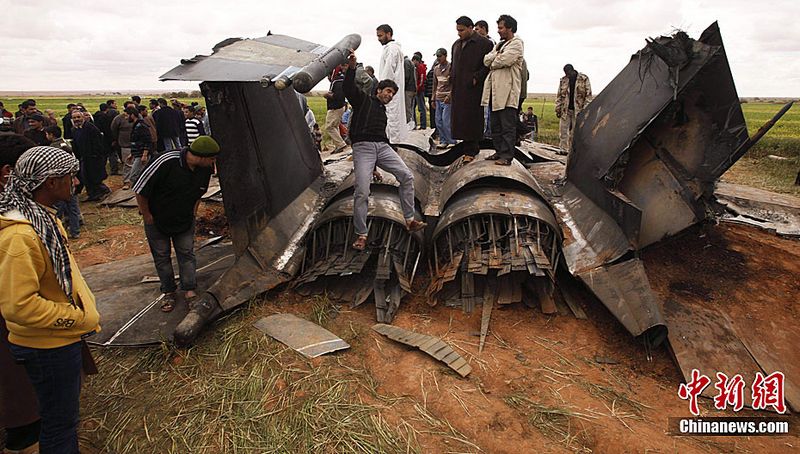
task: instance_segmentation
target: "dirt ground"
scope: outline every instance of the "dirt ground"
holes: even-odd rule
[[[379,412],[388,421],[427,420],[412,431],[423,452],[479,452],[506,453],[531,452],[663,452],[690,453],[721,452],[795,452],[800,442],[794,437],[677,437],[667,434],[667,417],[689,416],[687,404],[676,396],[681,376],[665,346],[653,351],[650,360],[643,345],[634,340],[602,305],[584,306],[589,320],[579,320],[571,316],[548,316],[520,304],[496,308],[492,314],[490,331],[483,353],[478,352],[481,311],[470,314],[444,307],[429,307],[423,295],[424,277],[415,282],[419,295],[406,298],[393,324],[444,339],[472,364],[473,372],[464,379],[425,354],[382,337],[370,329],[375,319],[374,306],[367,304],[353,310],[344,307],[332,312],[325,326],[350,341],[350,350],[312,360],[312,364],[365,369],[383,396],[411,397]],[[772,308],[776,317],[784,310],[797,310],[786,303],[800,301],[800,242],[744,226],[725,224],[698,227],[642,253],[650,281],[660,298],[687,301],[712,299],[729,302],[737,316],[748,317],[757,309]],[[110,261],[117,257],[148,253],[140,225],[115,225],[76,241],[73,248],[81,266]],[[304,298],[289,289],[266,296],[267,304],[249,310],[251,319],[277,312],[292,312],[308,317],[317,300]],[[199,230],[209,237],[226,231],[220,205],[205,205]],[[714,407],[708,399],[701,401],[702,416],[730,416],[734,414],[708,410]],[[361,398],[368,403],[376,400],[365,391]],[[423,428],[443,426],[445,434]],[[754,415],[746,410],[736,416]],[[794,415],[791,424],[800,423]]]
[[[473,365],[473,373],[465,380],[423,353],[386,339],[369,329],[374,323],[374,306],[366,305],[354,310],[340,309],[326,325],[333,333],[357,332],[349,351],[313,360],[318,364],[340,361],[354,368],[366,368],[381,395],[412,398],[380,413],[389,421],[403,421],[428,414],[428,425],[447,424],[447,433],[420,430],[416,435],[417,442],[427,452],[704,452],[793,452],[798,442],[794,437],[676,437],[666,434],[668,416],[688,416],[687,404],[676,396],[681,375],[665,347],[654,350],[649,361],[644,346],[635,341],[602,305],[585,305],[588,321],[569,316],[548,316],[520,305],[503,306],[493,310],[490,333],[483,353],[478,353],[480,311],[469,314],[443,307],[430,307],[421,293],[426,284],[424,277],[415,283],[420,295],[407,298],[393,324],[443,338]],[[779,237],[751,227],[725,224],[699,226],[641,253],[652,285],[660,298],[682,302],[725,301],[734,318],[777,319],[796,308],[786,303],[800,300],[800,242]],[[83,203],[82,208],[87,225],[80,239],[72,241],[71,248],[82,267],[149,252],[136,209],[109,208]],[[286,290],[267,296],[268,306],[254,310],[253,317],[281,311],[307,316],[315,302]],[[196,231],[201,238],[228,234],[221,204],[203,203]],[[701,402],[702,416],[721,416],[722,412],[710,411],[710,400]],[[120,183],[112,176],[110,186],[115,189]],[[359,396],[369,403],[370,395]]]
[[[795,437],[674,437],[667,434],[667,417],[689,416],[687,404],[676,396],[681,376],[665,347],[655,350],[649,362],[645,351],[603,307],[585,307],[589,320],[578,320],[571,316],[549,317],[520,305],[504,306],[492,313],[490,338],[483,353],[478,353],[479,311],[469,315],[445,307],[429,307],[421,296],[405,303],[393,324],[444,338],[471,362],[474,372],[464,380],[424,355],[374,334],[373,342],[355,346],[353,353],[364,355],[371,373],[381,384],[381,392],[397,395],[412,395],[425,402],[429,411],[449,421],[466,439],[486,452],[508,453],[525,452],[793,452],[798,443]],[[719,272],[733,278],[729,267],[745,267],[748,271],[748,282],[780,283],[782,290],[760,295],[779,311],[787,302],[800,300],[799,270],[800,242],[780,238],[753,228],[726,224],[695,229],[654,249],[644,251],[643,257],[652,283],[660,298],[716,298],[738,304],[747,313],[749,296],[738,294],[728,279],[719,279]],[[348,322],[370,325],[374,317],[371,308],[340,316],[339,329],[345,330]],[[434,453],[471,447],[437,438],[422,441]],[[734,413],[716,412],[709,400],[703,400],[701,416],[730,416]],[[743,411],[737,415],[757,414]]]

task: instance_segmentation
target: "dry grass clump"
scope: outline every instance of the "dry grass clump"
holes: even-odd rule
[[[203,337],[194,348],[187,351],[176,350],[164,343],[158,348],[128,349],[99,349],[94,351],[101,373],[88,379],[86,386],[82,411],[82,446],[88,451],[124,453],[155,452],[264,452],[418,452],[413,432],[388,424],[380,412],[394,401],[382,398],[376,391],[376,385],[365,371],[343,366],[336,356],[310,361],[252,328],[253,314],[247,310],[232,316]]]

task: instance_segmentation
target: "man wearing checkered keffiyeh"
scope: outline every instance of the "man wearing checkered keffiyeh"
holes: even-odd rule
[[[60,149],[47,146],[32,147],[20,157],[12,173],[4,190],[0,195],[0,214],[16,210],[29,221],[49,253],[56,276],[71,304],[75,304],[72,298],[72,283],[70,265],[65,240],[57,228],[54,218],[41,206],[33,200],[33,192],[43,184],[47,178],[64,176],[76,173],[79,168],[79,162],[74,156]]]
[[[0,310],[8,330],[8,348],[16,361],[24,367],[36,393],[41,424],[39,436],[39,452],[77,454],[81,372],[84,364],[92,363],[83,339],[100,330],[99,319],[94,297],[68,250],[63,228],[55,218],[54,202],[71,198],[72,178],[78,170],[78,161],[70,154],[58,148],[42,146],[28,149],[18,160],[0,197]]]

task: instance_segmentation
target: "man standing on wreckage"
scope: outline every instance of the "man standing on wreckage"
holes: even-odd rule
[[[378,76],[379,80],[391,80],[397,85],[397,89],[401,95],[393,98],[386,106],[387,128],[386,134],[390,142],[396,144],[405,140],[409,130],[409,124],[406,120],[406,112],[404,94],[405,73],[404,68],[404,57],[399,44],[393,38],[393,28],[385,23],[376,28],[377,38],[382,45],[382,50]]]
[[[364,250],[367,244],[368,232],[366,223],[371,179],[376,166],[393,174],[400,184],[399,195],[407,230],[411,232],[421,230],[427,225],[423,222],[414,219],[414,197],[413,174],[394,149],[391,148],[387,134],[387,106],[399,91],[397,84],[387,78],[378,83],[376,93],[368,94],[360,90],[355,84],[356,62],[356,55],[351,51],[343,85],[346,97],[351,103],[353,110],[350,122],[349,136],[351,140],[355,177],[354,210],[353,216],[354,228],[357,237],[352,247],[357,250]]]

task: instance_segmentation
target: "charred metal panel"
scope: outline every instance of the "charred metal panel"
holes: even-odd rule
[[[313,358],[336,351],[350,348],[349,344],[329,331],[307,320],[299,318],[293,314],[276,314],[258,320],[254,325],[259,330],[291,348],[308,358]]]
[[[566,265],[571,274],[576,275],[618,260],[633,248],[616,221],[587,197],[572,183],[563,181],[564,166],[559,163],[546,163],[534,164],[530,170],[540,190],[556,215],[563,240],[562,249]]]
[[[644,334],[654,345],[663,342],[667,331],[665,322],[661,314],[658,300],[651,288],[641,260],[631,259],[626,261],[612,265],[596,268],[577,275],[592,291],[625,327],[630,332],[635,336]]]
[[[321,175],[322,165],[295,94],[291,91],[281,91],[252,82],[233,82],[229,83],[205,83],[201,85],[206,99],[211,122],[214,126],[214,135],[222,150],[217,161],[224,203],[237,254],[241,255],[263,229],[267,222],[294,200]]]
[[[695,41],[682,32],[650,41],[646,47],[633,56],[629,64],[578,116],[572,152],[567,163],[567,178],[604,211],[613,217],[636,248],[655,242],[707,217],[714,182],[731,163],[736,151],[748,138],[746,127],[717,24],[713,23],[703,34],[703,40]]]
[[[325,209],[306,238],[301,273],[295,284],[301,294],[326,293],[331,299],[357,306],[372,297],[376,307],[376,317],[379,322],[390,323],[396,314],[403,297],[411,292],[411,287],[423,250],[422,233],[409,233],[406,229],[396,188],[389,185],[373,185],[367,218],[368,232],[367,246],[364,251],[353,250],[351,244],[356,238],[353,227],[353,197],[339,197]]]
[[[132,346],[152,344],[172,340],[173,331],[188,311],[186,304],[178,304],[171,313],[165,313],[160,310],[160,294],[158,279],[142,282],[144,277],[153,276],[155,272],[152,257],[148,254],[84,268],[82,272],[96,299],[98,310],[102,315],[102,331],[87,339],[90,343],[102,345],[121,346]],[[203,247],[196,251],[198,285],[202,288],[207,288],[233,264],[234,258],[233,247],[228,243]]]

